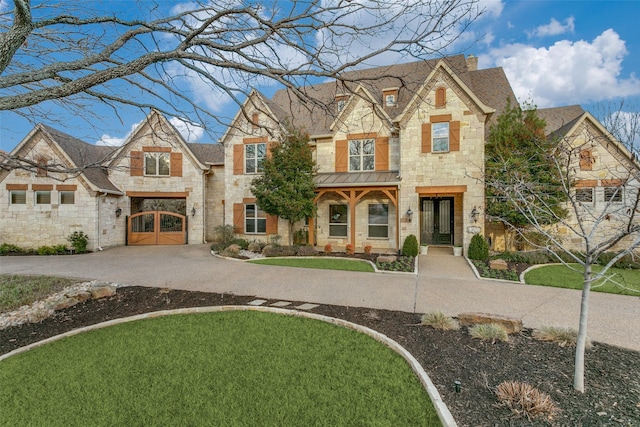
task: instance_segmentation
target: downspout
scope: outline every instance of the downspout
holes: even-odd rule
[[[203,182],[202,189],[203,187],[202,198],[202,213],[203,217],[202,222],[203,225],[202,238],[204,244],[208,244],[206,239],[207,221],[207,203],[206,205],[208,187],[207,186],[207,175],[212,174],[211,168],[203,172]]]

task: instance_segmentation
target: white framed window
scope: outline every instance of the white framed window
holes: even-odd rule
[[[245,234],[266,234],[266,213],[259,208],[256,204],[245,204]]]
[[[39,191],[35,191],[35,202],[37,205],[50,204],[51,204],[51,191],[47,190],[37,190]]]
[[[155,152],[146,152],[145,155],[145,176],[170,176],[170,153],[164,152],[159,153]]]
[[[24,190],[11,190],[10,193],[10,204],[13,205],[25,205],[26,203],[26,191]]]
[[[344,108],[346,105],[346,99],[339,99],[337,102],[337,112],[341,112]]]
[[[254,173],[262,172],[263,168],[263,163],[266,156],[266,143],[259,143],[255,144],[245,144],[245,173],[249,174]]]
[[[395,106],[396,102],[395,94],[389,94],[385,96],[385,100],[386,106],[391,106],[389,107]]]
[[[59,191],[59,203],[60,205],[69,204],[75,204],[75,191]]]
[[[623,187],[604,187],[604,196],[605,202],[610,203],[623,203]]]
[[[368,237],[373,238],[388,238],[388,225],[389,221],[388,204],[368,204]]]
[[[347,237],[348,227],[348,206],[343,204],[333,204],[329,206],[329,237]]]
[[[586,204],[592,204],[594,201],[594,188],[590,187],[586,188],[577,188],[576,191],[576,201]]]
[[[349,140],[349,171],[366,171],[375,169],[375,139],[363,139],[361,140]]]
[[[432,152],[447,152],[450,150],[449,145],[449,122],[444,122],[442,123],[432,123]]]

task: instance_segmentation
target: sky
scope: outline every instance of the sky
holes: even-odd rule
[[[625,101],[625,108],[632,112],[640,112],[640,33],[636,19],[640,14],[640,1],[588,1],[522,0],[512,1],[479,0],[486,12],[468,28],[450,49],[449,53],[473,54],[479,58],[479,69],[502,66],[520,102],[531,102],[540,108],[578,104],[597,115],[598,106]],[[62,115],[63,119],[51,123],[43,122],[90,143],[120,145],[132,129],[143,120],[144,115],[141,111],[119,116],[109,109],[97,105],[92,107],[103,116],[103,125],[90,130],[72,114]],[[10,151],[32,130],[32,124],[17,114],[5,111],[0,113],[0,150]],[[238,110],[237,105],[227,99],[203,93],[196,80],[184,81],[189,90],[219,112],[221,117],[232,118]],[[215,143],[224,128],[209,134],[174,117],[168,117],[189,142]],[[133,3],[126,1],[112,1],[108,4],[113,13],[126,13]],[[385,65],[390,62],[403,62],[402,58],[382,57],[368,62],[372,65]],[[271,94],[278,88],[272,84],[264,84],[259,90],[266,94]],[[0,0],[0,11],[11,6],[10,0]]]

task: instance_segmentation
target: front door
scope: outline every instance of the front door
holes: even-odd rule
[[[453,198],[425,198],[421,199],[421,244],[448,245],[453,244],[454,215],[453,212],[454,207]]]

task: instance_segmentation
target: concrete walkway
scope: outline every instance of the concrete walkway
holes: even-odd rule
[[[314,303],[387,309],[421,313],[432,310],[439,310],[454,316],[463,312],[484,312],[521,318],[525,326],[534,328],[547,325],[577,328],[581,293],[574,290],[533,286],[477,279],[463,257],[454,257],[450,248],[430,247],[428,255],[419,255],[419,275],[378,274],[322,270],[312,270],[249,264],[241,261],[220,259],[210,255],[208,245],[190,245],[186,246],[156,246],[120,247],[86,255],[38,257],[0,257],[0,274],[44,274],[105,281],[125,284],[213,292],[224,292],[261,298],[303,301]],[[594,340],[640,351],[640,298],[599,293],[592,293],[590,297],[589,316],[589,335]]]

